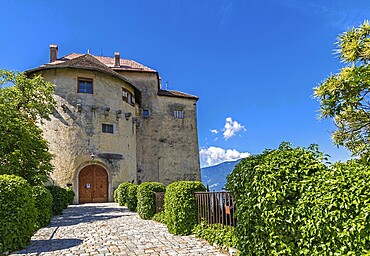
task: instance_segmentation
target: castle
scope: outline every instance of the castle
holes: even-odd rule
[[[56,185],[72,187],[75,193],[75,203],[104,202],[113,201],[113,190],[122,182],[127,181],[139,184],[146,181],[158,181],[167,184],[179,180],[200,180],[196,107],[198,97],[181,92],[162,89],[158,72],[134,61],[121,58],[119,53],[115,52],[113,57],[107,57],[74,53],[58,58],[58,45],[50,45],[50,62],[25,72],[29,75],[41,74],[45,80],[55,85],[55,97],[57,105],[50,120],[41,125],[54,157],[53,162],[55,169],[50,178]]]

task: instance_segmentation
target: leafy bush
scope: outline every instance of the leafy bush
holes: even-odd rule
[[[206,240],[211,244],[215,244],[218,246],[226,248],[230,248],[231,247],[236,248],[237,242],[237,236],[235,232],[235,228],[230,226],[223,226],[220,224],[213,224],[211,225],[205,222],[200,223],[194,226],[193,233],[196,237],[202,238]]]
[[[35,206],[37,210],[36,226],[39,228],[43,227],[49,224],[51,220],[52,216],[52,211],[53,199],[51,194],[50,191],[43,186],[35,186],[33,187],[32,188],[32,194],[35,201]]]
[[[3,252],[11,252],[25,247],[29,242],[36,225],[36,211],[34,198],[32,196],[32,189],[25,179],[14,175],[0,175],[0,219],[1,223],[0,228],[0,254]]]
[[[325,158],[323,154],[319,152],[317,146],[312,145],[308,148],[292,148],[290,144],[283,142],[277,150],[267,150],[261,154],[256,156],[251,156],[241,161],[229,176],[226,187],[234,194],[237,208],[237,216],[238,224],[236,230],[238,238],[238,243],[237,247],[241,255],[295,255],[299,250],[299,240],[301,239],[300,218],[298,211],[299,203],[303,196],[304,191],[308,189],[307,183],[315,173],[326,171],[327,167],[322,162]]]
[[[74,192],[72,188],[68,188],[66,189],[68,196],[68,204],[73,204],[74,202],[75,193]]]
[[[52,211],[53,215],[59,215],[63,213],[63,209],[66,209],[68,206],[68,202],[69,198],[67,190],[63,188],[56,186],[46,186],[47,189],[51,192],[53,199]]]
[[[127,198],[126,198],[128,210],[129,208],[132,211],[136,211],[137,205],[137,191],[138,185],[134,184],[131,184],[127,189]]]
[[[118,188],[114,190],[113,196],[114,202],[118,203]]]
[[[128,182],[124,182],[120,184],[117,189],[117,201],[120,206],[126,206],[127,204],[127,190],[130,185],[132,185],[132,183]]]
[[[357,160],[351,160],[346,163],[340,163],[334,164],[331,170],[319,173],[309,181],[303,196],[298,204],[298,208],[301,219],[300,233],[302,237],[299,241],[300,255],[370,255],[370,168],[368,163],[363,164]]]
[[[144,182],[138,186],[137,193],[137,211],[139,215],[142,219],[151,219],[154,215],[156,213],[155,200],[155,192],[163,192],[165,191],[165,187],[162,183],[156,182]]]
[[[160,212],[155,214],[152,218],[152,220],[154,220],[155,221],[166,225],[165,214],[165,212],[163,211]]]
[[[198,181],[178,181],[171,184],[167,186],[164,200],[165,202],[164,206],[165,212],[165,219],[169,232],[173,234],[180,235],[187,235],[191,234],[193,228],[197,223],[197,215],[198,213],[196,201],[194,193],[197,192],[206,191],[206,189],[202,183]]]

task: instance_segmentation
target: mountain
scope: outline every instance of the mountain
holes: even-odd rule
[[[203,184],[206,186],[208,185],[210,191],[222,191],[226,183],[226,176],[232,172],[237,164],[242,160],[240,158],[239,160],[227,162],[224,162],[220,164],[213,166],[201,168],[201,175]]]

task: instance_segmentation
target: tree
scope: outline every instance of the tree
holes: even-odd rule
[[[354,155],[364,156],[370,154],[370,99],[369,95],[370,89],[370,68],[369,64],[370,58],[370,21],[366,21],[357,28],[352,28],[340,35],[337,42],[338,47],[337,52],[339,58],[345,65],[338,74],[330,75],[327,79],[314,89],[314,95],[320,102],[320,118],[333,118],[337,130],[333,132],[332,136],[335,144],[339,146],[343,146],[350,150]]]
[[[36,124],[41,123],[48,118],[54,109],[55,103],[53,98],[54,86],[46,81],[39,75],[29,78],[25,73],[21,73],[4,70],[0,70],[0,170],[0,174],[14,174],[24,178],[33,185],[40,184],[47,180],[47,176],[52,170],[52,166],[51,162],[52,156],[48,149],[48,143],[42,136],[42,131]]]

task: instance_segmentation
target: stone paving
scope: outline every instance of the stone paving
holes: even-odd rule
[[[142,220],[137,213],[132,212],[124,207],[120,207],[115,203],[106,203],[102,204],[93,204],[73,205],[64,211],[63,215],[54,217],[50,225],[37,231],[32,238],[31,243],[27,248],[19,252],[15,252],[10,255],[59,255],[63,256],[78,255],[84,256],[93,255],[166,255],[229,255],[220,252],[216,247],[210,245],[204,240],[196,238],[193,236],[175,236],[167,232],[166,226],[151,220]]]

